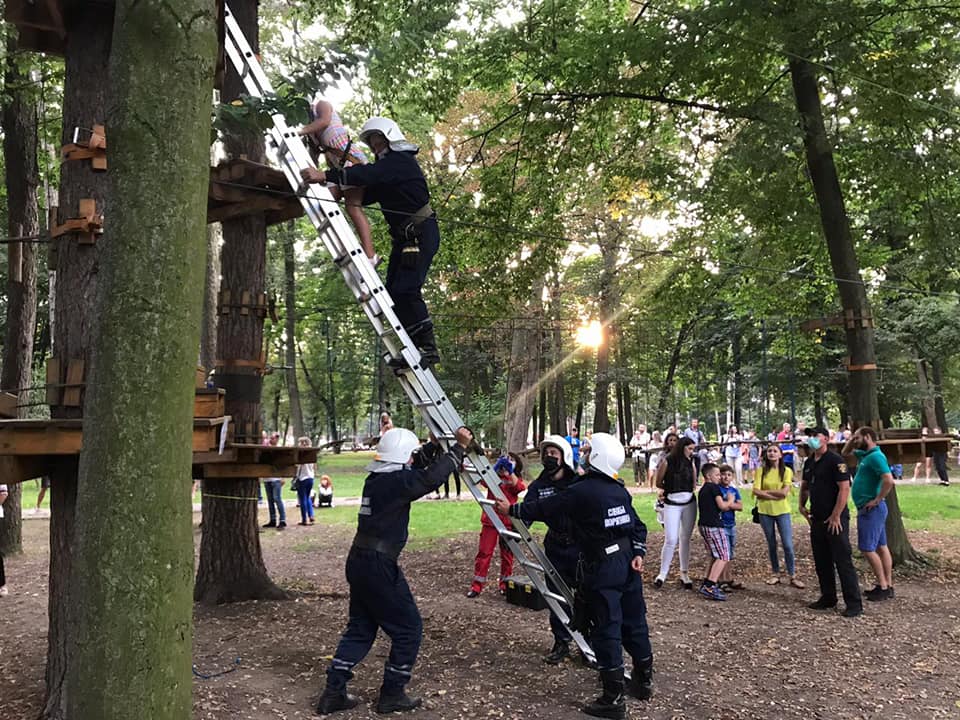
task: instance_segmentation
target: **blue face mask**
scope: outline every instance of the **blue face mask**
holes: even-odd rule
[[[811,437],[807,439],[807,444],[810,449],[814,451],[818,450],[821,446],[821,440],[817,437]]]

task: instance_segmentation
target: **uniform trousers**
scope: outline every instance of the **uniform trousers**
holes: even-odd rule
[[[499,534],[496,528],[491,525],[482,524],[478,551],[475,561],[475,575],[471,586],[474,591],[481,592],[487,579],[488,572],[494,550],[499,543],[500,551],[500,582],[504,583],[505,579],[512,574],[514,562],[514,555],[505,543],[500,542]]]
[[[428,311],[422,295],[422,290],[432,261],[439,247],[440,237],[435,219],[427,219],[421,227],[421,235],[416,266],[411,268],[402,267],[403,244],[397,242],[393,243],[388,265],[385,286],[395,304],[394,309],[397,317],[405,328],[410,329],[428,318]]]
[[[813,557],[820,587],[821,599],[829,603],[835,603],[837,599],[836,575],[839,575],[842,593],[847,608],[862,608],[862,604],[858,577],[852,561],[851,548],[849,538],[849,514],[845,511],[841,516],[841,533],[833,534],[823,520],[812,519],[810,526],[810,537]]]
[[[403,573],[394,559],[373,550],[351,548],[346,565],[346,576],[350,587],[349,620],[327,673],[329,690],[342,690],[353,676],[353,668],[364,659],[374,643],[379,628],[391,638],[390,652],[385,665],[382,690],[389,695],[398,694],[411,678],[412,669],[417,657],[422,637],[422,622],[420,614]]]
[[[636,667],[652,660],[652,649],[649,637],[641,576],[630,568],[630,559],[625,552],[599,562],[597,570],[584,577],[581,591],[585,593],[592,618],[591,642],[600,670],[616,670],[623,667],[623,649],[631,656]]]

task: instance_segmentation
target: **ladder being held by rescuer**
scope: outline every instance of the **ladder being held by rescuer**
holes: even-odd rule
[[[274,114],[268,136],[291,188],[299,195],[305,213],[314,226],[318,235],[387,351],[385,359],[405,362],[406,367],[396,372],[400,384],[434,436],[446,447],[455,439],[455,430],[464,424],[429,368],[422,365],[420,354],[393,310],[393,302],[347,221],[340,206],[325,186],[316,183],[301,188],[301,171],[315,166],[297,130],[289,126],[282,114]],[[573,594],[524,524],[514,518],[512,527],[505,526],[485,492],[488,487],[496,500],[504,497],[496,474],[483,452],[469,452],[464,463],[464,475],[467,487],[552,611],[569,627],[573,605]],[[225,51],[250,97],[263,98],[273,93],[272,86],[227,4],[225,8]],[[570,631],[587,660],[594,660],[592,649],[579,632]]]

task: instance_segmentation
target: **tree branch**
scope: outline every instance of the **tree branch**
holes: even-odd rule
[[[742,108],[731,108],[703,102],[672,98],[662,93],[651,94],[627,91],[575,92],[536,93],[535,96],[556,101],[574,103],[579,100],[590,100],[615,98],[639,100],[643,101],[663,104],[675,107],[706,110],[730,117],[760,121],[765,120],[761,116]]]

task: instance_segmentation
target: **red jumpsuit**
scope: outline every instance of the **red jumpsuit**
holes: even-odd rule
[[[483,513],[481,517],[481,529],[479,547],[475,562],[475,575],[470,588],[477,593],[481,592],[486,581],[488,571],[492,558],[493,552],[499,541],[499,534],[490,519]],[[512,574],[514,559],[513,554],[505,544],[500,542],[500,554],[501,564],[499,582],[499,586],[502,591],[506,589],[505,579]],[[518,497],[526,488],[525,484],[522,479],[516,476],[512,476],[513,482],[501,478],[500,487],[511,505],[516,504]],[[513,526],[509,516],[497,514],[508,529]],[[492,492],[488,491],[488,499],[495,499]]]

